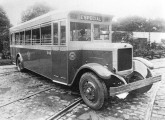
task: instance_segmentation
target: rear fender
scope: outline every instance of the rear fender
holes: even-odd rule
[[[21,54],[19,53],[17,53],[16,60],[16,64],[17,66],[17,61],[18,57],[20,57],[20,61],[23,63],[23,58]]]

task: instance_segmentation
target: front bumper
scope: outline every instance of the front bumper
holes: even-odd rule
[[[161,75],[157,76],[152,77],[137,81],[138,82],[133,82],[128,84],[117,87],[110,87],[109,92],[111,97],[112,96],[113,96],[128,92],[132,91],[133,90],[141,88],[152,84],[156,82],[161,81]]]

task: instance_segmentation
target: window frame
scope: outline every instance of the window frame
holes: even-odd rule
[[[102,41],[106,42],[111,40],[111,32],[112,32],[110,28],[111,28],[110,24],[106,23],[93,22],[92,25],[92,34],[93,34],[92,38],[94,42],[95,42],[99,41],[97,42]],[[107,40],[95,40],[94,37],[94,25],[108,25],[109,27],[109,33],[110,31],[109,35],[109,39]]]
[[[22,40],[22,44],[19,45],[24,45],[25,43],[25,31],[23,30],[22,29],[19,33],[20,37],[19,37],[21,41],[21,34],[23,31],[24,35],[23,33],[24,36]]]
[[[20,32],[18,31],[17,30],[14,34],[14,45],[20,45]],[[18,34],[18,40],[16,40],[16,34]]]
[[[25,40],[24,45],[32,45],[32,28],[29,28],[25,29]],[[28,44],[26,42],[26,31],[30,31],[30,39],[27,40],[30,40]]]
[[[10,33],[10,45],[13,45],[13,33]]]
[[[52,26],[52,22],[48,22],[46,23],[40,24],[40,45],[43,45],[41,46],[46,45],[47,46],[52,45]],[[50,30],[50,43],[43,43],[42,36],[42,27],[46,27],[49,26],[51,27]],[[48,37],[47,39],[49,39]]]
[[[40,25],[37,25],[31,28],[32,32],[31,35],[32,33],[31,39],[32,37],[32,43],[31,41],[32,45],[41,45],[41,29]],[[35,29],[39,29],[39,43],[37,43],[33,44],[33,30]]]
[[[18,44],[20,45],[20,33],[24,32],[24,39],[22,44],[21,45],[34,45],[32,46],[36,45],[39,46],[37,45],[44,46],[67,46],[68,42],[68,31],[69,27],[68,26],[69,22],[68,21],[70,20],[66,19],[59,19],[61,20],[56,20],[43,23],[28,27],[25,29],[21,29],[23,30],[16,31],[10,34],[13,34],[14,40],[13,39],[11,40],[15,43],[13,44],[12,42],[12,45],[18,45]],[[50,32],[50,42],[48,43],[43,43],[41,37],[42,37],[41,34],[42,36],[41,31],[42,33],[41,29],[44,27],[46,27],[49,26],[51,27]],[[40,34],[40,43],[33,44],[33,30],[39,28]],[[53,24],[56,23],[58,24],[58,44],[55,45],[53,39],[54,41],[53,37],[54,33],[53,33],[54,31]],[[65,26],[65,43],[61,44],[60,45],[61,39],[61,22],[63,22],[66,24],[62,26]],[[15,35],[17,33],[19,33],[19,43],[16,44]],[[28,35],[30,35],[30,38],[28,39],[26,39],[27,31],[30,31]]]
[[[59,45],[60,33],[59,34],[60,30],[59,32],[60,27],[59,23],[60,25],[59,21],[53,21],[52,24],[52,45],[57,46]],[[57,33],[58,37],[58,41],[57,44],[54,44],[54,24],[57,23],[58,35]]]
[[[67,46],[67,39],[68,29],[67,24],[68,26],[67,21],[66,19],[62,19],[64,20],[59,20],[58,22],[59,30],[58,28],[59,32],[59,36],[57,37],[59,37],[58,44],[60,46]],[[61,44],[61,22],[65,22],[65,44]]]
[[[90,22],[86,21],[74,20],[70,20],[69,23],[69,41],[72,42],[92,42],[93,40],[93,24],[92,26],[93,23],[89,21]],[[91,40],[89,41],[71,41],[70,37],[71,38],[70,32],[71,28],[70,29],[71,22],[82,23],[89,23],[91,26],[90,25],[91,29]]]

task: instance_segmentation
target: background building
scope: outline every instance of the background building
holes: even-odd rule
[[[148,41],[152,42],[150,43],[154,42],[158,43],[162,43],[162,40],[165,40],[165,33],[161,32],[133,32],[133,38],[147,38],[147,42]]]

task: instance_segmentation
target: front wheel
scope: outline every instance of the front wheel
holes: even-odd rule
[[[107,93],[107,89],[105,84],[99,77],[94,74],[90,72],[86,72],[88,73],[85,73],[81,76],[79,85],[80,93],[82,97],[82,98],[87,105],[93,109],[97,110],[101,108],[105,105],[106,100],[108,96]]]

